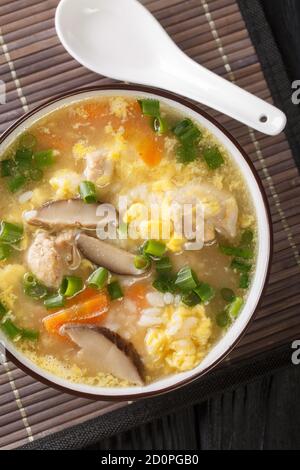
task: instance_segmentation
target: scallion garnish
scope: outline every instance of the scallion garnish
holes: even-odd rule
[[[243,246],[247,246],[251,245],[252,241],[253,241],[254,235],[252,230],[249,229],[244,231],[241,237],[241,240],[240,245]]]
[[[7,308],[4,306],[2,302],[0,302],[0,319],[1,321],[8,312]]]
[[[193,289],[196,294],[198,295],[201,300],[201,301],[205,303],[210,301],[215,295],[215,291],[214,290],[209,284],[202,282],[198,284],[196,288]]]
[[[6,260],[11,255],[12,249],[10,245],[6,244],[0,243],[0,261]]]
[[[213,147],[211,148],[206,148],[203,152],[203,156],[205,161],[210,169],[215,169],[219,168],[223,163],[224,165],[224,159],[220,151],[217,147]]]
[[[72,276],[65,276],[63,279],[59,292],[62,296],[67,297],[72,297],[83,289],[83,282],[81,278],[80,277]]]
[[[24,174],[20,174],[15,176],[14,176],[9,180],[8,185],[10,192],[14,193],[18,191],[26,184],[27,180],[27,179]]]
[[[100,267],[94,271],[89,277],[87,281],[87,284],[91,287],[98,289],[102,289],[106,284],[108,279],[109,273],[107,269],[102,267]]]
[[[192,144],[188,144],[182,145],[184,144],[177,146],[176,153],[176,157],[178,162],[180,163],[187,164],[196,160],[198,156],[198,152],[196,147]]]
[[[240,277],[239,287],[242,289],[247,289],[249,287],[250,283],[250,279],[248,274],[246,273],[242,273]]]
[[[139,269],[143,270],[147,269],[150,265],[150,260],[148,256],[141,254],[143,255],[136,255],[134,259],[134,265],[136,269]]]
[[[10,318],[8,318],[0,325],[1,329],[8,338],[13,341],[16,341],[20,339],[22,335],[22,333],[21,329],[16,326]]]
[[[14,175],[14,171],[16,167],[15,161],[12,159],[6,159],[2,161],[1,162],[1,177],[7,177],[12,176]]]
[[[21,339],[27,340],[30,341],[37,341],[39,337],[39,331],[35,330],[22,328],[21,331]]]
[[[233,319],[237,318],[238,315],[243,305],[243,299],[240,297],[236,297],[234,301],[230,304],[229,305],[227,310],[230,317]]]
[[[25,274],[23,278],[23,285],[24,293],[28,296],[37,300],[43,299],[44,298],[48,295],[48,291],[47,287],[40,283],[39,282],[31,273],[25,273]]]
[[[175,135],[184,145],[189,144],[193,144],[199,140],[201,136],[201,133],[198,127],[193,123],[191,119],[186,118],[178,123],[176,125],[173,129],[173,132]]]
[[[236,247],[221,245],[219,245],[219,248],[222,253],[229,256],[234,256],[239,258],[248,259],[249,259],[253,258],[254,254],[252,249],[248,247]]]
[[[112,300],[116,300],[124,297],[123,292],[119,282],[117,281],[112,281],[107,287],[108,292],[111,299]]]
[[[28,133],[24,133],[20,138],[19,143],[20,147],[23,147],[28,149],[32,149],[36,146],[37,142],[37,141],[36,137],[32,134]]]
[[[54,151],[51,149],[47,149],[49,150],[44,150],[37,152],[34,153],[33,158],[35,164],[37,168],[43,168],[52,165],[54,162]]]
[[[143,253],[152,257],[156,258],[160,258],[165,254],[166,250],[166,245],[163,243],[159,241],[155,240],[148,240],[145,244],[143,248]]]
[[[88,204],[94,203],[97,201],[96,188],[93,182],[89,181],[82,181],[79,186],[79,190],[80,196],[83,201]]]
[[[230,318],[227,312],[225,311],[220,313],[216,316],[216,321],[217,325],[221,328],[225,328],[230,322]]]
[[[181,297],[181,301],[186,305],[190,307],[192,307],[201,303],[201,299],[199,297],[194,291],[185,294]]]
[[[236,296],[233,290],[229,288],[222,288],[221,291],[221,295],[224,300],[228,302],[233,302],[231,301],[235,300]]]
[[[198,283],[198,280],[196,275],[194,271],[189,267],[183,267],[177,274],[175,282],[175,286],[181,291],[184,292],[188,292],[193,290],[197,287]]]
[[[169,292],[173,294],[177,292],[177,289],[175,285],[175,278],[172,276],[161,275],[163,276],[159,276],[153,281],[152,286],[157,290],[162,293],[166,293]]]
[[[24,168],[22,169],[27,168],[32,164],[33,153],[31,149],[25,148],[18,148],[15,155],[15,161],[19,167]]]
[[[62,294],[58,293],[48,297],[44,300],[44,304],[47,309],[54,309],[62,307],[66,306],[65,305],[65,298]]]
[[[2,221],[0,225],[0,242],[11,244],[17,243],[18,242],[22,239],[23,235],[23,227],[18,225],[13,224],[8,222]]]
[[[165,256],[156,261],[155,265],[157,273],[161,274],[161,275],[170,273],[172,270],[172,264],[169,257],[167,256]]]
[[[165,134],[168,130],[168,125],[166,120],[165,119],[158,116],[153,118],[153,129],[156,133],[160,135]]]
[[[138,100],[138,102],[144,115],[154,117],[158,117],[160,114],[160,103],[158,100],[150,99],[140,99],[142,100]]]
[[[231,263],[230,267],[235,271],[242,273],[249,273],[251,270],[252,266],[241,261],[235,258],[234,258]]]

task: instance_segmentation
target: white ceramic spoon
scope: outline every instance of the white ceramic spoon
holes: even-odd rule
[[[286,122],[286,115],[275,107],[240,88],[196,63],[180,50],[148,10],[136,0],[61,0],[56,12],[56,28],[58,36],[66,49],[78,62],[97,73],[119,80],[163,88],[200,102],[228,115],[265,134],[276,135],[284,129]]]

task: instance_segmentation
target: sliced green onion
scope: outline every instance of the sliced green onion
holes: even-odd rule
[[[82,181],[79,186],[79,191],[81,199],[87,204],[94,203],[97,201],[96,190],[96,188],[93,182],[89,181]]]
[[[34,153],[33,157],[35,164],[38,168],[44,168],[44,167],[52,165],[54,162],[54,151],[51,149],[47,150],[45,150]]]
[[[236,296],[233,290],[228,288],[222,288],[221,290],[221,294],[223,299],[228,302],[233,302],[231,301],[235,300]]]
[[[13,176],[15,171],[14,171],[16,167],[15,161],[12,159],[7,159],[0,162],[1,166],[1,177],[4,177]]]
[[[197,126],[192,122],[192,120],[187,118],[183,120],[176,124],[177,125],[173,128],[173,132],[180,141],[185,144],[189,144],[194,143],[200,139],[201,135],[201,133]]]
[[[252,249],[247,247],[235,247],[229,246],[219,245],[219,248],[222,253],[229,256],[234,256],[240,258],[247,259],[252,259],[254,254]]]
[[[18,191],[26,184],[27,180],[27,179],[24,175],[20,174],[13,177],[9,180],[8,187],[10,191],[10,192],[14,193]]]
[[[48,288],[42,284],[38,282],[36,278],[31,274],[27,272],[24,276],[23,281],[24,293],[28,296],[37,300],[39,300],[45,298],[48,294]]]
[[[21,338],[25,340],[32,341],[37,341],[39,337],[39,331],[35,330],[22,328],[21,331]]]
[[[33,153],[31,149],[25,148],[20,148],[16,150],[15,160],[19,166],[28,167],[32,164]]]
[[[37,284],[37,280],[33,274],[29,272],[28,272],[24,274],[23,278],[23,282],[24,286],[32,286]]]
[[[250,283],[250,279],[248,274],[246,273],[242,273],[240,277],[239,287],[242,289],[247,289],[249,287]]]
[[[43,171],[39,168],[32,168],[31,170],[30,168],[28,175],[30,179],[34,181],[38,181],[42,180],[43,176]]]
[[[0,243],[0,261],[6,260],[11,255],[12,249],[10,245],[6,244],[4,244]]]
[[[186,305],[190,307],[197,305],[200,303],[201,303],[201,299],[199,297],[196,293],[192,291],[182,296],[181,301]]]
[[[11,244],[19,242],[22,239],[23,235],[23,227],[18,225],[13,224],[8,222],[3,221],[1,222],[0,231],[0,242],[9,243]]]
[[[235,271],[242,273],[249,273],[252,267],[252,265],[247,264],[242,261],[238,260],[239,259],[234,258],[231,263],[230,267]]]
[[[0,302],[0,320],[4,318],[4,317],[8,312],[7,308],[4,306],[2,302]]]
[[[158,116],[153,118],[152,126],[155,132],[159,134],[160,135],[165,134],[168,130],[168,124],[166,120],[165,119]]]
[[[175,286],[179,288],[179,290],[183,291],[184,292],[188,292],[193,290],[197,287],[198,283],[198,280],[196,275],[194,271],[189,267],[183,267],[177,274],[175,282]]]
[[[165,256],[156,261],[155,265],[157,273],[162,274],[170,273],[172,269],[172,264],[169,257],[167,256]]]
[[[150,99],[140,99],[142,100],[138,100],[138,102],[141,108],[143,114],[149,116],[154,117],[158,117],[160,114],[160,103],[158,100]]]
[[[149,255],[156,258],[161,258],[164,254],[166,251],[166,245],[163,243],[159,241],[155,240],[148,240],[145,244],[143,248],[143,252],[145,255]]]
[[[204,150],[203,155],[205,161],[210,169],[215,169],[219,168],[223,163],[224,165],[224,159],[220,151],[217,147],[212,147],[214,148],[208,148]]]
[[[39,283],[37,283],[33,285],[24,285],[24,292],[27,296],[37,300],[44,299],[48,294],[48,289],[43,285]]]
[[[44,304],[47,309],[54,309],[62,307],[66,306],[65,305],[65,297],[61,294],[60,293],[48,297],[44,300]]]
[[[118,281],[114,281],[109,284],[108,283],[107,289],[111,300],[116,300],[123,297],[123,292],[119,282]]]
[[[143,270],[148,269],[151,263],[149,259],[146,255],[136,255],[134,259],[134,265],[136,269],[140,269]]]
[[[108,279],[109,273],[107,269],[102,267],[100,267],[94,271],[89,277],[87,281],[88,285],[95,288],[100,289],[102,289],[106,284]]]
[[[220,313],[216,316],[216,322],[219,327],[222,328],[226,327],[230,322],[230,318],[227,312],[225,311]]]
[[[241,246],[247,246],[251,245],[252,241],[253,241],[254,235],[252,230],[248,229],[243,232],[241,239]]]
[[[228,313],[230,317],[234,319],[237,318],[238,315],[244,303],[242,298],[240,297],[236,297],[236,298],[228,307]]]
[[[37,142],[37,141],[36,137],[32,134],[28,133],[24,133],[20,138],[19,143],[20,147],[29,148],[27,149],[32,149],[36,146]]]
[[[198,156],[198,151],[194,144],[190,145],[181,145],[177,147],[176,152],[176,157],[178,162],[180,163],[187,164],[196,160]]]
[[[168,292],[174,294],[178,291],[175,285],[175,280],[172,276],[168,276],[162,275],[164,276],[159,276],[153,281],[152,286],[158,291],[162,293],[166,293]]]
[[[20,329],[13,323],[11,319],[7,318],[1,325],[1,328],[4,333],[10,340],[15,341],[19,340],[21,338],[22,334],[21,329]]]
[[[81,278],[80,277],[72,276],[65,276],[63,279],[59,292],[62,296],[68,297],[72,297],[83,289],[83,282]]]
[[[209,284],[202,282],[195,288],[194,287],[194,292],[198,295],[201,300],[201,301],[205,303],[210,301],[215,295],[215,291],[214,290]]]

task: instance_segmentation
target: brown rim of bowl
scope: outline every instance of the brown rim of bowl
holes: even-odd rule
[[[141,399],[161,395],[170,392],[195,381],[204,376],[222,362],[241,340],[250,324],[253,320],[257,312],[267,286],[270,274],[271,262],[273,254],[273,231],[270,210],[266,194],[259,176],[251,160],[233,136],[219,123],[197,105],[182,97],[158,88],[137,85],[117,84],[112,84],[78,89],[58,95],[51,99],[44,102],[28,112],[15,121],[0,137],[0,144],[18,127],[37,112],[48,106],[66,98],[88,92],[108,90],[126,90],[144,93],[151,93],[171,100],[187,107],[201,115],[217,127],[237,148],[246,161],[259,187],[263,200],[267,216],[270,241],[270,250],[267,271],[262,291],[255,309],[249,318],[247,323],[240,335],[220,357],[205,369],[194,376],[185,379],[175,384],[156,391],[111,396],[85,393],[81,392],[61,386],[47,379],[33,371],[18,360],[11,352],[7,351],[7,358],[13,362],[16,366],[35,379],[47,385],[60,391],[84,398],[87,398],[99,401],[124,401]]]

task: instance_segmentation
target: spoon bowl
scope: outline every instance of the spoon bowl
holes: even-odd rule
[[[77,61],[92,71],[114,79],[158,87],[169,90],[200,102],[234,118],[255,129],[270,135],[275,135],[281,132],[286,124],[286,117],[282,111],[222,78],[198,64],[181,51],[149,11],[136,0],[84,0],[61,0],[56,12],[56,27],[57,33],[64,47]]]

